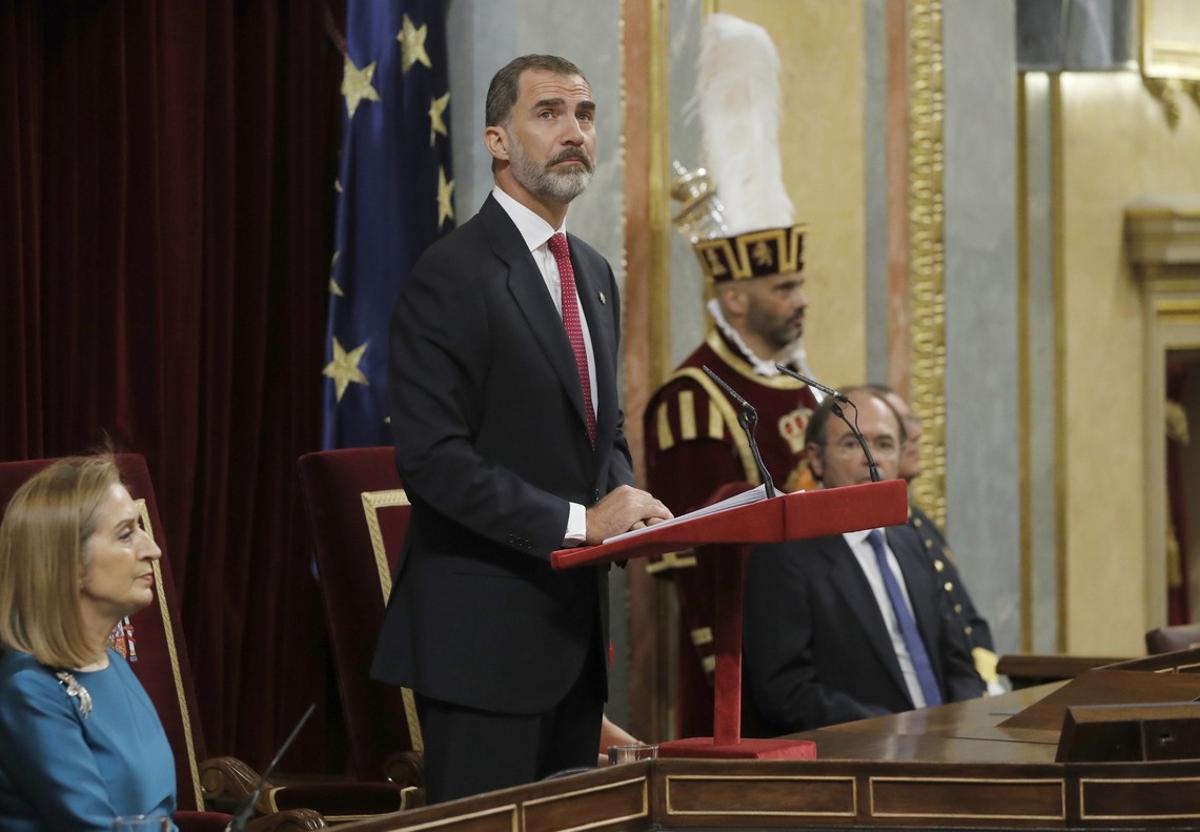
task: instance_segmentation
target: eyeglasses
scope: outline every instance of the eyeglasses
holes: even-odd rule
[[[899,456],[900,446],[894,437],[886,435],[873,438],[865,438],[875,457],[889,458]],[[836,443],[832,444],[823,442],[819,443],[829,448],[831,452],[845,459],[855,458],[862,456],[862,449],[853,434],[848,434]]]

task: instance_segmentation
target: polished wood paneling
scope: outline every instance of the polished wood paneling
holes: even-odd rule
[[[523,830],[527,832],[575,832],[609,826],[617,822],[648,818],[649,812],[648,780],[646,776],[639,776],[612,783],[585,787],[561,794],[527,800],[522,804]],[[568,818],[570,826],[562,826],[563,818]]]
[[[517,832],[519,825],[516,805],[506,804],[496,807],[458,814],[451,814],[444,817],[416,823],[412,825],[405,824],[402,828],[410,832],[475,832]],[[401,815],[367,822],[372,829],[389,829],[398,828],[395,824]],[[346,826],[359,826],[356,824],[350,824]]]
[[[1062,655],[1058,654],[1007,654],[1000,657],[996,671],[1001,675],[1009,677],[1015,687],[1026,687],[1032,684],[1040,684],[1052,681],[1074,678],[1090,670],[1120,662],[1122,659],[1114,658]]]
[[[931,820],[997,819],[1059,821],[1066,820],[1066,781],[1061,778],[942,777],[870,777],[870,813],[875,818],[917,818]]]
[[[791,817],[855,817],[857,798],[856,778],[852,776],[828,776],[799,774],[781,775],[724,775],[685,774],[665,777],[665,808],[668,818],[689,815],[729,817],[762,816]]]
[[[1200,698],[1200,676],[1192,674],[1160,673],[1152,671],[1127,671],[1114,669],[1091,671],[1075,679],[1019,714],[1001,723],[1001,727],[1038,729],[1056,731],[1061,729],[1066,708],[1072,705],[1113,705],[1145,703],[1189,702]]]
[[[612,767],[341,827],[364,832],[446,830],[457,832],[632,832],[680,829],[822,829],[1091,830],[1121,828],[1200,829],[1200,760],[1104,763],[1054,761],[1058,731],[1004,726],[1005,720],[1061,693],[1071,683],[1058,683],[992,697],[815,730],[796,736],[817,742],[819,758],[813,761],[780,761],[663,759]],[[1095,670],[1084,687],[1100,699],[1126,696],[1134,690],[1196,684],[1197,679],[1175,671],[1200,663],[1200,649],[1127,664],[1143,671]]]
[[[1079,784],[1081,818],[1088,820],[1146,820],[1189,819],[1200,822],[1200,776],[1189,777],[1116,779],[1112,778],[1081,778]]]

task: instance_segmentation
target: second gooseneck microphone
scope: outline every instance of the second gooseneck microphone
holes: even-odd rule
[[[765,489],[766,498],[772,498],[777,494],[771,477],[764,464],[755,438],[754,431],[758,418],[756,409],[706,365],[701,368],[740,408],[738,420],[747,436],[752,453]]]
[[[842,420],[847,426],[863,451],[866,457],[872,482],[879,482],[881,478],[879,473],[878,466],[871,452],[869,444],[857,426],[857,406],[843,393],[820,383],[791,369],[782,363],[775,363],[776,368],[786,375],[802,382],[826,395],[834,400],[830,407],[831,412]],[[853,423],[847,418],[839,403],[848,404],[854,411],[855,417]]]

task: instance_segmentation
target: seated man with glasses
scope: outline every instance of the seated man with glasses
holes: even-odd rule
[[[985,685],[976,672],[961,632],[954,625],[936,574],[911,527],[904,525],[755,547],[749,561],[746,582],[744,622],[744,673],[746,695],[762,727],[779,734],[971,698],[983,694]],[[811,418],[806,433],[806,450],[812,472],[825,489],[871,481],[867,459],[847,425],[832,414],[832,399],[827,399]],[[896,478],[905,432],[894,411],[872,392],[859,388],[847,392],[857,411],[857,425],[869,444],[883,480]],[[855,408],[844,407],[849,418],[855,419]]]

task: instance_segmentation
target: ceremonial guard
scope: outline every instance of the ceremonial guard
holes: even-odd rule
[[[805,226],[793,223],[793,207],[783,187],[778,142],[778,60],[774,45],[762,28],[725,14],[713,14],[705,25],[699,75],[700,109],[708,167],[689,171],[678,165],[672,195],[684,205],[675,219],[676,226],[692,243],[713,298],[706,304],[713,323],[709,335],[654,394],[645,412],[646,486],[677,515],[709,502],[714,491],[730,482],[761,483],[747,437],[738,422],[738,406],[701,370],[705,365],[758,410],[756,438],[765,466],[779,489],[791,490],[804,473],[805,427],[818,401],[811,389],[777,370],[776,361],[808,375],[802,336],[806,300],[803,292]],[[669,554],[646,568],[675,580],[681,619],[677,728],[681,737],[711,734],[714,613],[717,547]]]
[[[914,529],[936,572],[943,589],[949,596],[956,623],[961,629],[970,651],[976,670],[987,685],[989,693],[995,694],[1007,691],[1000,683],[997,669],[998,661],[989,624],[977,610],[957,569],[950,549],[942,532],[933,520],[915,505],[910,505],[908,525]]]

